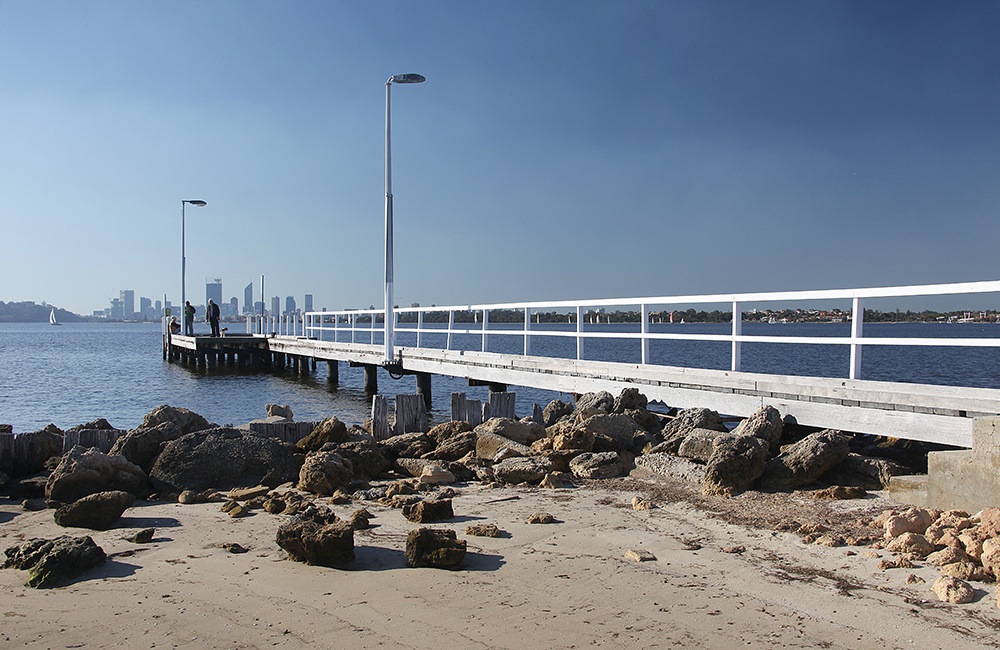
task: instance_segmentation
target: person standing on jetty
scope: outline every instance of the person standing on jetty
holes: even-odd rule
[[[211,329],[211,336],[216,337],[221,336],[219,327],[220,321],[220,307],[211,299],[208,300],[207,315],[207,320],[209,321]]]
[[[186,300],[184,310],[184,326],[185,336],[194,336],[194,330],[193,325],[196,308],[190,304],[190,302]]]

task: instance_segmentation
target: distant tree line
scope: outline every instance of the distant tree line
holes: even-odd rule
[[[0,301],[0,322],[48,322],[52,306],[44,303],[40,305],[33,302],[6,302]],[[61,322],[82,322],[88,320],[64,309],[55,308],[57,319]]]

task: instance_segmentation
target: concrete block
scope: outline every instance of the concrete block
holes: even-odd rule
[[[903,475],[890,477],[889,493],[890,497],[900,502],[923,508],[928,507],[927,498],[927,487],[928,475]]]

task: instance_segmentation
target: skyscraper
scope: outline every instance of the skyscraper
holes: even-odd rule
[[[222,301],[222,278],[216,278],[213,280],[206,280],[206,307],[210,298],[216,305],[221,305]]]
[[[281,316],[280,305],[280,296],[273,296],[271,302],[271,316]]]
[[[313,294],[305,294],[305,298],[304,302],[305,304],[304,308],[307,313],[313,311]]]
[[[295,300],[293,296],[287,296],[285,304],[285,313],[291,314],[296,312],[296,304]]]
[[[124,320],[135,320],[135,301],[134,290],[120,290],[120,299],[122,312],[121,319]]]
[[[247,284],[244,290],[244,298],[243,302],[244,306],[244,313],[251,312],[255,303],[253,299],[253,283],[251,282]]]

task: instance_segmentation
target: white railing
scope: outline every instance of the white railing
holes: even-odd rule
[[[284,336],[306,336],[306,324],[307,320],[305,314],[288,314],[281,316],[246,315],[246,334],[254,334],[267,335],[272,334]]]
[[[531,355],[532,339],[536,337],[567,337],[576,339],[576,359],[584,359],[585,341],[592,339],[637,339],[640,343],[642,365],[650,363],[650,342],[658,340],[681,340],[731,343],[731,371],[741,371],[741,348],[744,343],[804,344],[809,345],[846,345],[851,349],[848,376],[852,379],[861,379],[862,346],[931,346],[1000,347],[1000,339],[931,337],[883,338],[863,337],[865,302],[875,299],[994,293],[1000,293],[1000,281],[874,288],[647,297],[640,298],[508,303],[436,307],[395,308],[393,315],[395,333],[415,333],[417,347],[423,347],[428,335],[444,336],[446,349],[451,351],[455,335],[472,335],[481,337],[481,351],[487,351],[490,336],[518,336],[524,338],[523,355]],[[850,300],[850,336],[779,336],[742,334],[743,315],[747,307],[752,304]],[[376,343],[376,334],[384,335],[384,328],[379,322],[383,309],[364,309],[304,313],[303,335],[324,340],[343,341],[342,333],[350,332],[350,343]],[[719,334],[650,331],[650,313],[654,307],[687,306],[708,304],[728,305],[732,313],[730,334]],[[587,330],[585,321],[591,313],[608,307],[635,307],[639,315],[639,332],[614,332]],[[532,322],[532,315],[544,311],[565,312],[568,322],[576,325],[572,331],[547,329]],[[521,328],[490,328],[490,311],[515,310],[523,312]],[[447,321],[425,325],[425,316],[431,313],[447,313]],[[456,322],[456,314],[473,314],[475,327],[468,327]],[[416,314],[416,323],[399,322],[398,314]]]

